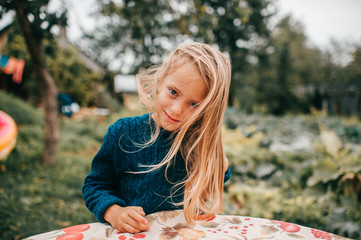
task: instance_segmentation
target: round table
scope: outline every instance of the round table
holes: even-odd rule
[[[185,220],[183,211],[165,211],[152,214],[146,216],[150,225],[150,230],[146,232],[142,232],[137,234],[121,233],[117,230],[112,228],[109,224],[97,223],[82,224],[29,237],[25,240],[86,240],[104,240],[108,239],[121,240],[153,239],[168,240],[175,240],[220,239],[261,240],[272,239],[293,240],[297,239],[314,240],[319,240],[323,239],[330,240],[344,240],[349,238],[343,237],[323,231],[286,222],[267,219],[241,216],[219,215],[208,217],[194,224],[188,224]]]

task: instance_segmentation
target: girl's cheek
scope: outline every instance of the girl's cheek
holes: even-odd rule
[[[163,91],[161,91],[158,96],[157,100],[157,104],[160,105],[162,105],[164,101],[164,95]]]
[[[190,108],[186,110],[185,113],[185,117],[187,120],[192,116],[193,112],[192,110],[194,110]]]
[[[168,102],[170,101],[166,94],[162,94],[160,97],[159,105],[160,104],[161,106],[165,106],[170,103]]]

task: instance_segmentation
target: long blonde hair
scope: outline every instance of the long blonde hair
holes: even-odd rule
[[[219,51],[206,44],[192,42],[180,46],[175,49],[164,63],[160,65],[141,70],[137,75],[138,91],[140,99],[147,108],[151,116],[154,111],[159,89],[165,78],[175,70],[187,62],[191,61],[198,69],[200,74],[206,83],[208,88],[207,95],[195,110],[191,117],[174,133],[174,140],[169,151],[163,160],[157,165],[150,166],[152,171],[166,165],[165,177],[167,175],[167,170],[172,160],[179,151],[184,159],[187,172],[187,177],[183,182],[176,184],[179,188],[184,186],[184,198],[183,202],[174,204],[183,205],[185,217],[188,222],[193,222],[198,214],[216,214],[222,211],[225,167],[225,156],[222,143],[222,124],[223,118],[227,105],[231,75],[231,65],[229,59]],[[157,128],[153,129],[151,138],[148,143],[149,145],[155,141],[159,135],[161,127],[155,113],[153,116]]]

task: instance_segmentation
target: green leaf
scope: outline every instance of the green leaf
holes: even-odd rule
[[[326,156],[316,167],[314,171],[312,176],[307,180],[307,186],[310,186],[308,187],[314,186],[320,182],[326,183],[327,182],[332,179],[332,180],[338,177],[338,175],[334,175],[338,173],[338,166],[330,157]]]
[[[328,130],[322,129],[324,130],[321,130],[320,138],[322,143],[326,149],[326,150],[331,156],[336,157],[339,151],[342,147],[342,143],[340,139],[334,131]]]

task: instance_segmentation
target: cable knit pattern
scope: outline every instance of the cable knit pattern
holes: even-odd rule
[[[117,204],[123,207],[128,206],[142,206],[146,214],[167,210],[181,209],[183,206],[175,206],[174,203],[180,203],[183,199],[183,188],[176,192],[177,188],[173,188],[175,183],[179,183],[186,178],[185,162],[179,153],[168,169],[167,174],[169,183],[164,175],[165,170],[165,166],[160,169],[146,173],[130,173],[147,170],[148,168],[141,165],[153,165],[158,164],[164,159],[172,143],[171,134],[163,129],[155,143],[148,147],[142,148],[136,144],[141,144],[150,139],[150,132],[149,113],[141,116],[120,119],[112,125],[109,128],[100,149],[93,159],[90,173],[85,179],[83,189],[83,196],[87,207],[96,217],[101,222],[106,222],[103,217],[107,208],[114,204]],[[224,177],[226,182],[230,176],[229,167]]]

